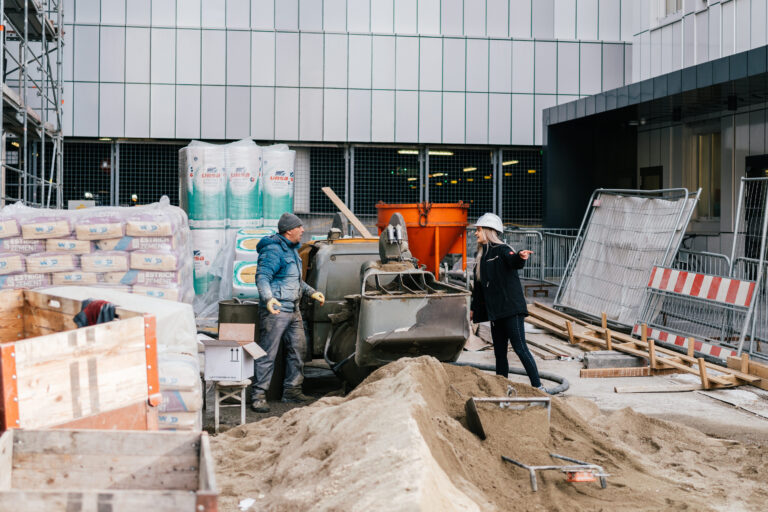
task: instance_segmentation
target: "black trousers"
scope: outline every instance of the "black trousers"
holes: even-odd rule
[[[509,371],[509,365],[507,357],[508,342],[512,342],[512,348],[522,363],[533,387],[538,388],[541,384],[537,367],[532,355],[528,349],[525,341],[524,326],[524,315],[514,315],[491,322],[491,329],[496,365],[496,374],[508,377]]]

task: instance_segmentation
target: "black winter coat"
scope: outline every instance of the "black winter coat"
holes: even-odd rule
[[[517,270],[524,267],[525,261],[509,246],[505,244],[487,244],[479,261],[481,280],[476,280],[473,288],[471,309],[473,313],[473,322],[477,323],[489,320],[493,321],[515,315],[528,315],[527,307]]]

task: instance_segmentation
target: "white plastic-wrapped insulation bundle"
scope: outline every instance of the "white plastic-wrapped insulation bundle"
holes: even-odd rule
[[[294,170],[296,153],[285,145],[276,145],[263,148],[262,180],[263,184],[262,207],[264,222],[264,226],[276,226],[281,215],[286,212],[293,212],[294,178]]]
[[[276,234],[276,229],[267,227],[262,228],[248,229],[241,229],[237,232],[235,244],[235,261],[257,261],[258,257],[257,245],[262,238]]]
[[[262,220],[262,186],[261,176],[262,168],[262,148],[258,146],[251,140],[245,139],[224,146],[226,158],[227,192],[226,196],[228,225],[233,228],[261,226]]]
[[[194,141],[179,151],[179,165],[182,181],[185,185],[186,194],[182,193],[182,205],[186,207],[190,222],[190,226],[194,228],[226,228],[227,214],[227,178],[225,169],[226,159],[226,152],[225,147]]]
[[[214,229],[200,230],[196,229],[191,231],[192,247],[194,262],[194,288],[196,294],[202,294],[206,292],[209,284],[213,277],[210,273],[211,266],[213,262],[220,253],[225,244],[225,239],[227,230],[223,229]]]

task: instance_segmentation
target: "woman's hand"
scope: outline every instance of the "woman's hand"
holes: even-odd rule
[[[520,258],[524,260],[527,260],[532,253],[533,255],[533,251],[527,250],[522,250],[518,253],[520,257]]]

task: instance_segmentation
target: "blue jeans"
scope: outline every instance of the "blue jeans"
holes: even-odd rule
[[[534,388],[541,386],[541,382],[536,364],[525,342],[524,315],[514,315],[491,322],[491,329],[496,365],[496,374],[508,377],[509,367],[507,356],[508,342],[511,341],[513,350],[521,361]]]
[[[300,311],[295,311],[291,313],[281,312],[276,315],[269,313],[265,308],[259,307],[260,323],[260,337],[258,344],[267,354],[254,361],[255,376],[252,386],[252,394],[264,396],[269,388],[273,373],[275,360],[279,349],[280,343],[284,341],[286,353],[286,372],[283,384],[284,389],[295,388],[300,388],[303,381],[303,356],[306,351],[306,338]]]

